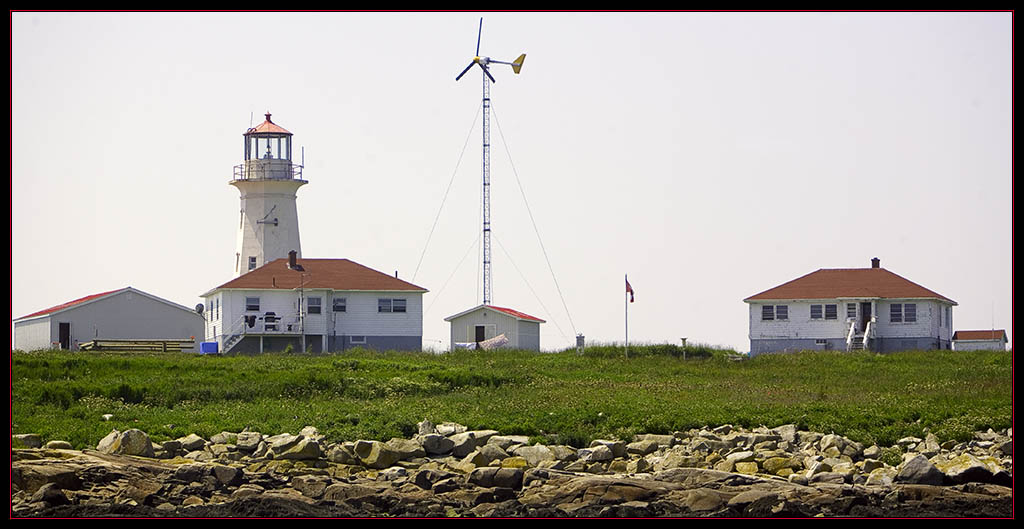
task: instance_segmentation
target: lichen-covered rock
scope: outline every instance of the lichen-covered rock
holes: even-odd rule
[[[97,446],[97,450],[102,452],[114,454],[149,457],[154,457],[154,452],[153,447],[148,435],[140,430],[136,429],[130,429],[123,432],[114,430],[100,441]]]
[[[538,444],[531,446],[520,446],[513,451],[514,455],[525,459],[529,466],[536,466],[545,461],[555,461],[556,457],[553,451],[545,445]]]
[[[998,461],[993,457],[984,457],[980,458],[968,453],[965,453],[946,461],[935,462],[936,467],[953,483],[966,483],[970,482],[993,483],[1008,485],[1012,482],[1012,478],[1001,468]]]
[[[390,467],[400,460],[400,455],[389,448],[385,444],[378,441],[369,441],[361,440],[354,443],[353,450],[363,465],[369,468],[376,469],[382,469]]]

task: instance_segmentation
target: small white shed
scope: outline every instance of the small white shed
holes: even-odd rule
[[[955,332],[953,336],[953,350],[962,351],[987,350],[994,350],[1005,351],[1008,340],[1005,330],[1000,329],[998,330],[960,330]]]
[[[185,340],[203,337],[204,323],[203,317],[191,309],[130,287],[91,295],[33,313],[14,320],[15,331],[13,348],[28,351],[54,348],[78,350],[79,344],[99,339],[154,339]]]
[[[478,343],[503,334],[508,338],[507,348],[540,351],[540,337],[539,326],[544,320],[512,309],[488,305],[480,305],[444,319],[450,323],[450,339],[453,350],[456,343]]]

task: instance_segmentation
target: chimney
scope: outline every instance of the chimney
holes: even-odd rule
[[[876,257],[871,259],[871,264],[874,269],[880,268],[880,259]]]
[[[295,250],[291,250],[288,254],[289,255],[288,260],[288,268],[291,269],[295,269],[296,267],[296,257],[297,253]]]
[[[395,274],[395,278],[398,279],[398,272],[396,269]]]

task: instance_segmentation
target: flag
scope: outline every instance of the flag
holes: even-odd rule
[[[628,281],[628,278],[626,278],[626,293],[630,294],[630,303],[634,302],[634,292],[631,286]]]

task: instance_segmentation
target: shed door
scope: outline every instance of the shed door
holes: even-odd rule
[[[60,348],[66,350],[70,349],[71,336],[70,327],[70,322],[59,322],[59,340]]]
[[[476,325],[475,328],[475,342],[480,342],[485,340],[485,325]]]

